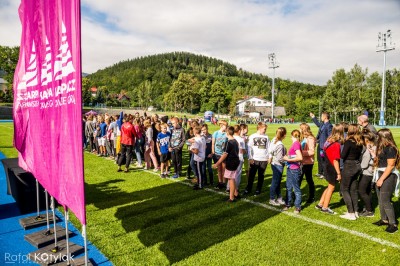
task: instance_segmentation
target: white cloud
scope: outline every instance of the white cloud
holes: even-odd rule
[[[310,83],[325,84],[335,70],[341,68],[349,69],[356,63],[373,71],[381,71],[383,55],[375,52],[378,32],[392,29],[394,40],[397,44],[398,49],[388,54],[388,68],[399,68],[400,56],[400,3],[396,0],[366,0],[362,1],[352,0],[325,1],[321,0],[286,1],[204,0],[171,0],[167,1],[155,0],[121,0],[117,1],[103,0],[82,0],[82,5],[90,11],[91,17],[82,16],[83,72],[93,72],[122,60],[151,54],[175,51],[187,51],[219,58],[232,63],[246,70],[271,75],[267,60],[267,53],[275,52],[281,66],[276,72],[277,76]],[[20,30],[15,1],[8,1],[12,6],[1,7],[0,16],[0,45],[18,45],[19,34]]]

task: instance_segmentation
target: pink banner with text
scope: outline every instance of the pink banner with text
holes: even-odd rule
[[[22,33],[19,60],[14,77],[14,107],[13,114],[15,131],[14,136],[14,144],[19,152],[19,163],[21,167],[32,173],[38,180],[59,203],[71,209],[82,223],[86,225],[84,190],[83,163],[82,111],[81,94],[81,58],[80,35],[80,0],[22,0],[19,10],[20,19],[22,24]]]

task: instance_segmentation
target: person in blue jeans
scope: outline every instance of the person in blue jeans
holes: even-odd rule
[[[276,132],[276,136],[273,138],[269,147],[269,162],[271,165],[273,175],[272,176],[272,181],[270,189],[270,197],[269,204],[275,206],[285,205],[285,202],[282,200],[280,188],[285,162],[283,159],[286,154],[286,150],[282,142],[285,137],[287,132],[285,127],[279,127]]]
[[[301,164],[300,164],[303,159],[302,152],[301,153],[300,135],[301,135],[299,130],[293,130],[291,133],[292,146],[290,148],[287,155],[285,155],[283,159],[287,162],[287,180],[286,182],[287,194],[285,203],[286,205],[283,210],[286,211],[291,207],[292,197],[293,191],[295,195],[294,203],[295,207],[294,213],[299,214],[301,210],[301,198],[302,196],[300,186],[301,168]]]
[[[208,131],[208,126],[207,124],[203,124],[201,129],[201,133],[204,138],[206,142],[206,149],[205,160],[203,164],[203,171],[205,174],[207,169],[208,174],[209,184],[212,185],[214,184],[213,174],[212,163],[212,156],[213,158],[212,151],[212,136]],[[207,185],[208,184],[207,179],[205,176],[205,185]]]

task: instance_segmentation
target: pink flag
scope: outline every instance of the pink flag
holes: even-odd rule
[[[15,130],[14,137],[14,144],[19,152],[19,163],[21,167],[32,173],[39,181],[59,203],[70,208],[82,223],[86,224],[84,195],[82,126],[81,79],[80,16],[80,0],[22,0],[19,10],[22,27],[22,33],[19,60],[14,77],[14,109],[13,114]]]

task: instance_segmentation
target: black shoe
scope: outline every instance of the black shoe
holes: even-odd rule
[[[198,185],[194,185],[193,188],[193,190],[199,190],[200,189]]]
[[[233,200],[229,198],[227,201],[228,203],[232,203],[236,202],[236,199],[233,199]]]
[[[374,212],[365,210],[363,212],[359,213],[359,216],[366,217],[374,217]]]
[[[219,183],[213,188],[217,189],[220,189],[220,183]]]
[[[389,225],[390,224],[386,221],[380,220],[371,224],[379,226]]]
[[[255,190],[255,195],[260,195],[261,193],[258,189],[256,192]]]
[[[242,199],[241,198],[240,194],[239,193],[237,196],[234,196],[236,200]]]
[[[314,202],[316,200],[314,198],[310,198],[305,202],[309,204],[310,204]]]
[[[397,232],[398,231],[398,227],[392,224],[389,224],[385,231],[392,234],[393,233]]]
[[[245,196],[251,193],[247,190],[244,190],[243,194],[241,195]]]
[[[315,204],[315,209],[316,209],[320,210],[324,207],[318,204],[316,206]]]

